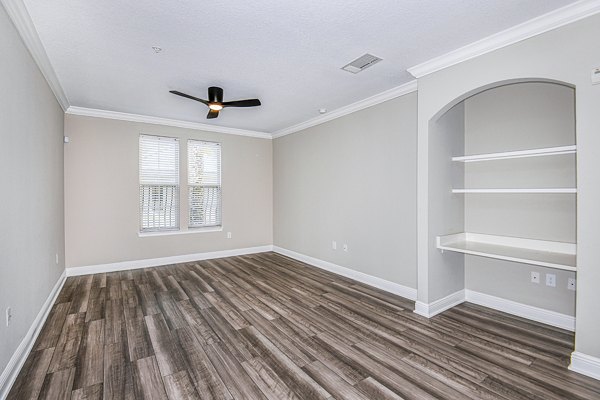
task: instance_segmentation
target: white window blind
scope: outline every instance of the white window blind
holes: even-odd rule
[[[188,140],[188,179],[189,201],[189,227],[196,227],[221,226],[221,147],[220,143],[207,142],[194,140]]]
[[[140,135],[139,142],[140,215],[140,231],[151,231],[174,230],[179,229],[179,140],[175,138],[145,135]]]

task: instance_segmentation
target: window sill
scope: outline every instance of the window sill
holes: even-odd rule
[[[214,226],[216,227],[197,228],[193,228],[185,230],[171,231],[144,232],[138,232],[138,237],[150,237],[163,236],[182,235],[202,233],[217,232],[223,231],[223,226]]]

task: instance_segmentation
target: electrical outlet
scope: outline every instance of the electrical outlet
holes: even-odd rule
[[[557,286],[556,285],[556,275],[554,274],[546,274],[546,286],[553,287]]]
[[[347,244],[343,244],[343,250],[344,252],[348,252],[348,246]]]
[[[337,243],[336,241],[332,241],[332,250],[337,250]]]
[[[576,289],[576,279],[574,278],[569,278],[568,280],[567,289],[575,291]]]
[[[12,311],[10,307],[7,307],[6,312],[6,326],[9,327],[12,320]]]
[[[231,232],[227,232],[227,239],[231,239],[232,237],[232,233]]]
[[[531,282],[534,283],[539,284],[540,282],[540,273],[538,272],[532,271],[531,274]]]

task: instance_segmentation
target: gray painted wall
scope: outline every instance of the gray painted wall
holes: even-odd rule
[[[472,154],[569,145],[575,144],[575,101],[573,89],[562,85],[543,83],[520,83],[492,89],[465,100],[465,154]],[[467,231],[473,232],[569,242],[576,243],[576,195],[469,195],[465,196],[465,219]],[[465,163],[465,183],[467,187],[576,187],[576,155],[564,155],[469,163]]]
[[[272,244],[272,140],[115,120],[68,115],[65,118],[65,133],[71,140],[65,148],[65,216],[67,267],[76,267],[243,248]],[[188,138],[220,142],[222,146],[222,231],[139,237],[139,133],[180,137],[180,173],[183,178],[180,183],[181,215],[181,227],[187,227],[187,149],[185,145]],[[226,239],[227,232],[232,232],[232,239]]]
[[[473,154],[570,145],[575,144],[575,94],[573,89],[562,85],[543,83],[520,83],[500,87],[477,94],[465,101],[465,154]],[[576,243],[576,195],[555,194],[495,195],[465,195],[465,230],[471,232]],[[466,288],[526,304],[570,315],[575,314],[575,292],[567,289],[567,278],[575,277],[576,273],[466,255]],[[565,155],[469,163],[465,164],[465,183],[467,187],[576,187],[576,155]],[[557,285],[553,288],[545,285],[545,273],[557,275]],[[541,272],[541,284],[530,283],[530,271]]]
[[[417,94],[413,93],[294,134],[275,139],[274,144],[274,244],[278,246],[413,288],[416,288],[416,197],[416,115]],[[348,253],[341,250],[344,242],[350,247]],[[332,250],[332,240],[337,241],[338,250]]]
[[[463,103],[459,103],[447,112],[437,120],[432,122],[430,128],[429,167],[429,191],[431,198],[429,205],[429,230],[430,234],[429,257],[430,272],[436,277],[430,281],[427,290],[427,295],[433,299],[440,299],[458,291],[464,289],[464,254],[452,252],[441,253],[436,247],[436,236],[464,232],[464,196],[451,193],[452,187],[462,187],[464,180],[464,165],[451,162],[451,156],[462,153],[464,146],[465,108]]]
[[[1,137],[0,156],[0,185],[2,192],[0,243],[0,312],[2,316],[0,326],[0,372],[4,370],[9,360],[26,334],[64,269],[63,161],[63,112],[2,6],[0,6],[0,50],[3,58],[0,64],[0,133]],[[12,307],[13,320],[10,327],[6,327],[4,316],[7,307]],[[56,253],[60,259],[55,262]]]

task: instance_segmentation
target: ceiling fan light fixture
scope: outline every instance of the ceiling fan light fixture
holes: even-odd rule
[[[223,102],[223,89],[219,87],[208,87],[208,100],[203,99],[184,93],[174,90],[170,90],[169,92],[178,96],[184,97],[201,103],[205,105],[209,108],[209,112],[206,118],[209,119],[213,119],[218,117],[221,110],[226,107],[252,107],[261,106],[261,103],[259,99],[252,99],[238,100]]]

